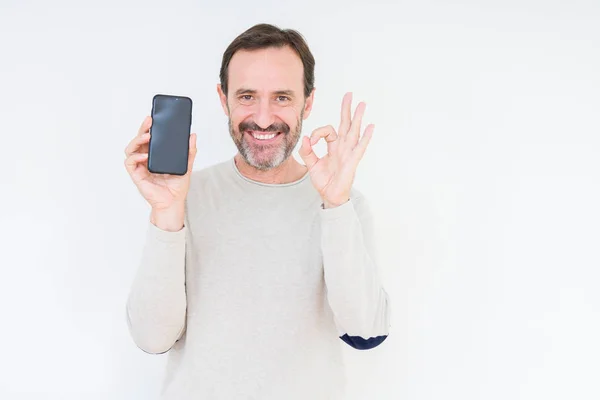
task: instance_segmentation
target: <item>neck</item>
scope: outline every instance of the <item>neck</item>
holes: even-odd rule
[[[237,153],[234,158],[236,166],[240,173],[247,178],[258,182],[270,184],[282,184],[294,182],[303,177],[307,172],[307,167],[297,162],[293,156],[288,157],[284,162],[277,167],[266,171],[260,170],[247,163],[239,153]]]

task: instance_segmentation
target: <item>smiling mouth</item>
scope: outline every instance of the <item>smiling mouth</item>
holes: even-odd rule
[[[264,141],[266,142],[271,141],[277,138],[281,133],[282,132],[272,132],[264,133],[252,131],[246,131],[246,133],[253,137],[255,140],[260,141]]]

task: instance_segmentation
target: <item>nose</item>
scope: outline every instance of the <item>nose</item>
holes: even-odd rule
[[[275,116],[271,108],[271,105],[269,100],[262,99],[262,100],[258,102],[256,110],[254,114],[254,122],[263,129],[267,128],[275,122]]]

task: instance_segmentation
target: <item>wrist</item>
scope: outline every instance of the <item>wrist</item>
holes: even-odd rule
[[[340,206],[344,204],[348,201],[350,200],[349,196],[345,201],[333,201],[323,200],[322,203],[322,207],[325,209],[334,208]]]
[[[160,229],[171,232],[177,232],[183,228],[184,222],[185,208],[183,204],[176,204],[166,208],[157,209],[153,208],[152,209],[149,221]]]

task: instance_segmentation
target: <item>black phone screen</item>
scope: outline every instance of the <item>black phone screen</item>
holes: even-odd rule
[[[157,94],[153,97],[152,108],[152,124],[150,130],[150,135],[148,161],[148,170],[153,173],[184,175],[187,171],[192,111],[192,100],[188,97]]]

